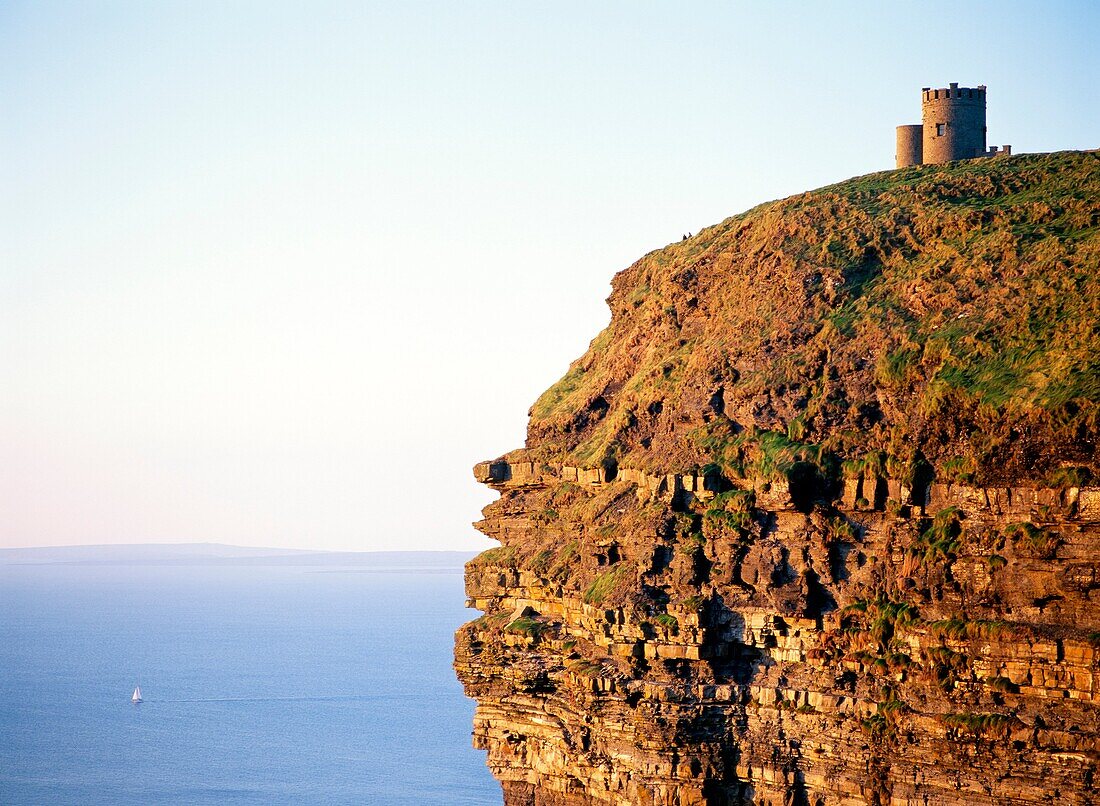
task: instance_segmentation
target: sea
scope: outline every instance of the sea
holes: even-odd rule
[[[397,565],[349,566],[197,562],[168,565],[66,562],[0,564],[0,804],[339,804],[499,806],[503,796],[470,739],[473,703],[465,697],[451,667],[454,629],[477,614],[464,608],[461,565],[422,567],[404,560]],[[130,703],[134,686],[141,686],[144,702]]]

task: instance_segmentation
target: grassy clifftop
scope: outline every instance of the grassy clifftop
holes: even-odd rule
[[[1100,415],[1100,153],[1065,152],[962,162],[877,173],[758,207],[644,257],[615,277],[609,302],[613,320],[559,381],[532,406],[527,446],[542,456],[589,466],[613,462],[671,472],[710,465],[731,477],[775,474],[794,461],[878,463],[909,467],[926,463],[942,481],[1073,483],[1099,473],[1095,447]]]

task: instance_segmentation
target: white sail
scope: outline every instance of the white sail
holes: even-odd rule
[[[142,698],[140,686],[136,686],[134,690],[132,697],[132,702],[137,703],[142,702]]]

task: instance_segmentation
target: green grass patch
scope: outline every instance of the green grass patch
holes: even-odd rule
[[[549,578],[558,582],[562,582],[568,579],[580,557],[579,544],[575,539],[567,542],[558,549],[551,564],[548,569],[547,574]]]
[[[1042,559],[1049,559],[1053,558],[1061,541],[1060,536],[1055,532],[1044,529],[1029,522],[1020,522],[1007,525],[1003,530],[1006,537],[1011,540],[1016,550],[1025,556]]]
[[[940,560],[949,561],[955,558],[962,545],[963,529],[961,521],[962,513],[958,508],[952,506],[938,512],[932,522],[910,546],[907,551],[908,556],[924,563]]]
[[[689,611],[698,611],[706,601],[704,597],[697,595],[686,597],[682,604],[683,608]]]
[[[977,639],[994,640],[1015,637],[1018,631],[1018,627],[1002,620],[970,620],[959,617],[953,617],[948,619],[933,621],[926,624],[927,628],[931,634],[941,639],[968,640]]]
[[[670,614],[666,613],[663,613],[656,616],[653,620],[655,623],[669,630],[676,630],[679,625],[678,619]]]
[[[537,639],[548,629],[548,625],[543,622],[527,617],[522,617],[516,619],[507,625],[505,629],[508,632],[527,635],[529,637]]]
[[[991,734],[1003,735],[1020,722],[1015,716],[996,713],[959,713],[943,715],[942,721],[948,727],[974,734],[982,735]]]
[[[625,566],[618,566],[599,575],[587,586],[582,595],[583,601],[591,605],[601,605],[618,586],[621,580],[625,578],[627,570]]]
[[[515,567],[517,552],[515,546],[501,546],[486,550],[472,559],[469,563],[475,566],[486,566]]]
[[[1047,475],[1045,480],[1047,485],[1053,488],[1064,490],[1075,487],[1079,488],[1089,485],[1093,480],[1094,476],[1089,468],[1076,466],[1057,468]]]

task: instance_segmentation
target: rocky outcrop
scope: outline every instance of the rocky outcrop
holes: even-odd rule
[[[901,171],[776,203],[649,256],[616,278],[612,323],[564,379],[534,406],[527,448],[475,466],[475,478],[501,492],[476,527],[501,543],[467,565],[467,597],[484,615],[456,634],[455,670],[477,705],[473,738],[504,788],[506,806],[578,806],[592,804],[1100,804],[1100,487],[1095,485],[1098,378],[1086,356],[1097,349],[1099,196],[1068,195],[1059,206],[1043,193],[1070,175],[1079,189],[1100,178],[1100,161],[1090,155],[1055,155]],[[1033,267],[1055,253],[1064,273],[1093,276],[1053,305],[1074,338],[1048,339],[1044,328],[1009,334],[992,323],[1002,296],[969,283],[993,265],[1038,296],[1066,292]],[[748,283],[778,286],[792,306],[782,310],[766,288],[751,291],[759,308],[728,304]],[[958,292],[959,311],[928,305],[916,291],[933,287],[940,296]],[[983,342],[1014,354],[981,352]],[[936,334],[957,328],[950,344]],[[1055,225],[1069,214],[1078,227]]]

